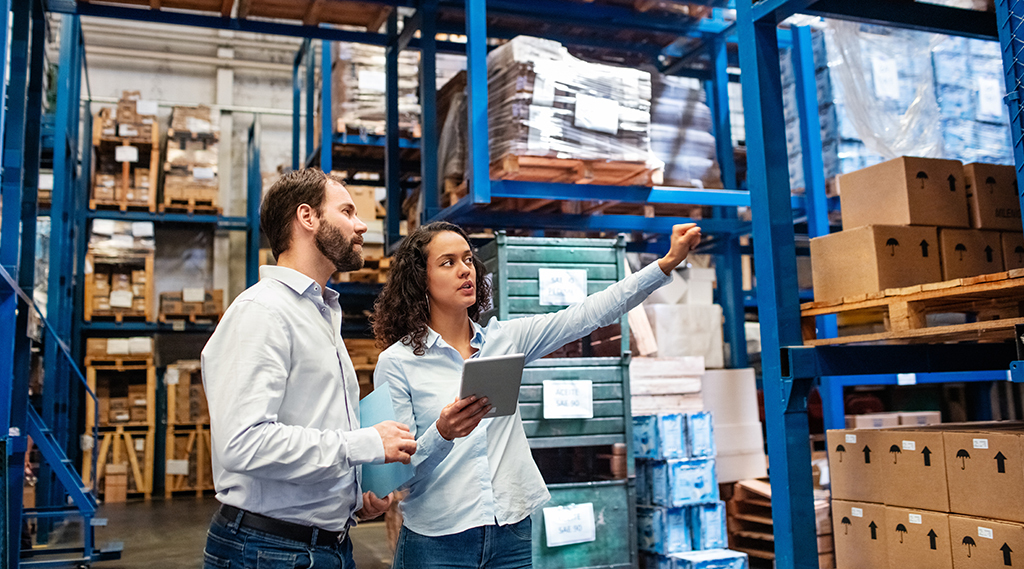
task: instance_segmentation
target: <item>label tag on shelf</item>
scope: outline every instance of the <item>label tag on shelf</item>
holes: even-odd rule
[[[979,537],[989,539],[994,539],[994,533],[993,529],[979,526],[978,529],[978,533]]]
[[[206,180],[213,179],[215,176],[214,168],[210,167],[193,167],[192,172],[193,178],[198,179],[196,180],[202,179]]]
[[[115,149],[115,162],[126,162],[133,163],[138,162],[139,156],[139,151],[138,147],[132,146],[117,146]]]
[[[547,269],[541,268],[538,272],[540,291],[540,305],[545,306],[567,306],[582,301],[586,298],[588,289],[587,274],[586,269]]]
[[[579,94],[576,97],[574,116],[574,127],[583,128],[614,135],[618,133],[619,127],[619,104],[614,100]]]
[[[553,547],[596,541],[596,528],[592,502],[582,504],[573,504],[557,507],[544,508],[543,512],[546,535],[546,546]]]
[[[983,120],[998,121],[1002,118],[1004,106],[1002,96],[1004,92],[1004,87],[999,79],[992,77],[976,77],[976,83],[978,95],[977,120]]]
[[[54,182],[54,177],[52,173],[40,173],[38,183],[38,189],[43,190],[52,190]]]
[[[859,518],[863,517],[863,508],[853,507],[851,509],[851,515]]]
[[[145,449],[145,443],[146,443],[145,439],[141,438],[134,440],[134,446],[136,451],[144,451]]]
[[[187,476],[189,473],[189,460],[172,460],[166,460],[166,467],[165,471],[167,475],[183,475]]]
[[[872,60],[872,68],[873,84],[876,95],[880,98],[894,100],[899,100],[899,82],[898,67],[895,59],[882,55],[876,55]]]
[[[543,385],[543,415],[545,419],[588,418],[593,418],[593,382],[589,380],[544,380]]]
[[[113,308],[132,308],[133,299],[133,295],[131,291],[112,291],[110,294],[110,306]],[[124,340],[125,349],[124,353],[128,353],[128,340]],[[111,342],[108,339],[108,354],[110,349],[109,347]]]
[[[916,373],[903,373],[901,374],[897,374],[897,384],[902,386],[903,385],[916,385]]]
[[[182,289],[182,302],[205,302],[205,289],[200,287],[187,287]]]

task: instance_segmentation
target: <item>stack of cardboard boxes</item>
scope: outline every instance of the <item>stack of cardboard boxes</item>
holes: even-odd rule
[[[219,131],[213,127],[210,108],[205,106],[189,107],[178,106],[173,108],[167,142],[162,208],[187,207],[197,207],[216,208],[219,200],[218,161],[218,147]]]
[[[170,318],[181,317],[201,317],[218,319],[224,310],[223,289],[189,288],[179,291],[167,292],[160,293],[160,320],[165,321]]]
[[[962,165],[959,161],[902,157],[838,177],[844,231],[812,239],[810,244],[815,300],[835,300],[897,288],[993,273],[1024,267],[1024,240],[1014,167],[983,164]]]
[[[95,164],[91,199],[95,202],[91,206],[119,204],[138,206],[148,206],[156,191],[156,173],[154,169],[158,149],[155,143],[158,136],[156,121],[157,108],[155,102],[143,100],[138,91],[124,91],[116,109],[105,108],[100,110],[95,119],[96,124],[93,137]]]
[[[85,300],[84,319],[90,322],[95,316],[142,317],[151,321],[152,269],[155,246],[152,222],[132,222],[96,219],[93,223],[84,271],[85,277]]]
[[[727,547],[724,503],[720,501],[715,473],[715,448],[711,414],[706,412],[690,413],[667,413],[633,417],[633,445],[636,458],[638,547],[641,551],[642,566],[649,568],[688,567],[686,563],[707,557],[709,551],[717,551],[710,556],[729,565],[710,565],[716,567],[746,567],[746,554],[722,551]]]
[[[904,569],[989,569],[1012,566],[1024,547],[1024,423],[951,424],[871,430],[852,429],[828,431],[836,557],[838,569],[890,567]]]
[[[151,141],[156,124],[157,107],[154,101],[143,100],[140,91],[123,91],[122,96],[117,105],[116,110],[117,136],[123,138],[136,138],[143,142]]]
[[[102,426],[129,423],[143,424],[147,421],[149,400],[146,382],[131,382],[124,380],[122,375],[92,372],[96,374],[96,392],[98,407],[97,425]],[[134,337],[130,338],[88,338],[86,344],[86,363],[91,367],[127,362],[148,365],[153,357],[153,345],[151,337]]]
[[[167,389],[167,425],[165,455],[165,498],[172,498],[175,493],[188,492],[200,496],[206,491],[213,489],[210,443],[209,410],[202,380],[200,360],[180,360],[168,366],[164,378]]]

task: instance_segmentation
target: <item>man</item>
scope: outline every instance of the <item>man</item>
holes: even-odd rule
[[[358,464],[398,461],[408,463],[417,446],[406,425],[391,421],[360,429],[357,378],[341,336],[341,312],[337,293],[325,286],[333,272],[362,268],[362,235],[368,228],[358,217],[351,197],[340,181],[312,168],[288,173],[269,190],[261,207],[261,227],[279,264],[261,267],[261,281],[242,293],[231,305],[202,353],[203,377],[211,415],[213,473],[218,499],[222,504],[211,524],[204,556],[206,568],[245,566],[354,568],[348,530],[357,520],[377,517],[389,507],[392,498],[379,499],[371,493],[359,495]]]

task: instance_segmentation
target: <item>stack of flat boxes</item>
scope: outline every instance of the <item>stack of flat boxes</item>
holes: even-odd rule
[[[91,199],[100,201],[147,205],[156,189],[155,175],[150,158],[156,125],[155,105],[143,101],[139,91],[124,91],[116,109],[104,108],[96,115],[97,132],[103,139],[134,143],[139,149],[138,158],[130,167],[127,181],[123,180],[123,165],[113,156],[97,152],[95,174]],[[144,108],[139,109],[141,100]],[[99,139],[93,142],[99,146]]]
[[[1014,167],[976,163],[964,166],[959,161],[908,157],[902,157],[838,177],[843,217],[843,231],[812,239],[810,244],[815,300],[832,300],[898,288],[993,273],[1024,267],[1024,236],[1021,232],[1021,218]]]
[[[904,569],[989,569],[1014,566],[1024,547],[1024,423],[953,424],[873,430],[851,429],[828,431],[828,447],[833,500],[833,520],[838,569],[866,567],[888,567]]]
[[[142,316],[149,318],[153,284],[151,278],[155,247],[153,222],[135,222],[95,219],[92,223],[85,273],[85,320],[92,320],[94,316],[110,316],[117,312],[127,316]]]
[[[218,167],[218,147],[219,131],[213,126],[209,107],[202,106],[192,107],[173,107],[171,118],[171,127],[168,133],[162,205],[166,206],[203,206],[213,208],[217,207],[219,196]]]
[[[720,551],[727,547],[726,518],[725,504],[720,500],[715,472],[715,450],[711,414],[706,412],[667,414],[633,416],[633,443],[636,465],[638,511],[637,515],[638,547],[643,553],[641,560],[644,567],[660,569],[690,567],[714,567],[745,568],[747,557],[744,553]],[[707,558],[709,564],[693,563]]]
[[[171,498],[177,493],[184,491],[200,496],[205,491],[214,489],[210,453],[210,422],[208,405],[202,381],[200,360],[180,360],[168,366],[164,376],[167,392],[168,409],[165,453],[165,498]]]
[[[223,289],[197,289],[183,289],[182,291],[164,292],[160,294],[160,312],[161,318],[169,316],[191,315],[217,317],[222,314],[224,309]]]

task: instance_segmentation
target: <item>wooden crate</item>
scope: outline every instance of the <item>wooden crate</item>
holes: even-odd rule
[[[211,459],[211,437],[209,425],[205,423],[198,423],[191,425],[168,425],[165,452],[166,456],[165,497],[169,499],[178,494],[194,494],[197,498],[214,490]]]
[[[653,168],[643,161],[582,160],[531,156],[519,156],[510,154],[492,162],[490,174],[492,179],[578,184],[654,186],[662,182],[662,168]]]
[[[726,505],[727,511],[727,529],[729,536],[729,548],[746,553],[751,557],[771,561],[775,558],[770,484],[764,480],[747,480],[735,484],[732,495]],[[819,557],[819,566],[823,569],[833,569],[835,566],[830,503],[828,497],[815,498],[815,518]]]
[[[224,311],[224,295],[222,289],[207,289],[205,293],[204,302],[183,302],[183,292],[178,291],[161,293],[159,314],[158,318],[160,322],[168,322],[176,320],[188,321],[193,323],[202,322],[218,322]]]
[[[831,345],[864,342],[892,342],[899,343],[957,341],[973,340],[1002,342],[1012,337],[1015,324],[1024,324],[1024,269],[1015,269],[1010,271],[884,291],[831,301],[812,302],[801,305],[802,326],[805,345]],[[864,317],[884,323],[885,332],[852,335],[821,339],[816,339],[815,324],[816,316],[837,314],[843,317]],[[962,324],[938,326],[927,326],[927,314],[963,313],[978,321]]]
[[[202,381],[200,360],[180,360],[167,367],[164,376],[167,392],[167,422],[168,426],[183,425],[210,424],[209,411]]]
[[[140,168],[133,168],[132,162],[120,162],[120,172],[113,175],[113,195],[103,191],[103,180],[106,175],[99,172],[99,168],[94,168],[89,205],[90,209],[114,209],[122,211],[137,210],[156,212],[157,180],[160,165],[159,156],[159,129],[156,124],[151,125],[149,137],[132,137],[112,136],[103,132],[103,120],[97,115],[93,125],[93,152],[96,163],[103,161],[114,161],[117,147],[137,146],[138,150],[138,166],[145,165],[148,172],[148,188],[145,192],[145,199],[136,199],[133,195],[142,191],[134,174]]]
[[[95,425],[102,427],[155,427],[156,372],[152,357],[133,360],[104,361],[96,365],[86,364],[86,379],[88,387],[98,397],[97,409],[89,398],[85,407],[85,426],[87,432]],[[130,418],[126,421],[111,422],[112,393],[117,393],[119,398],[137,396],[145,392],[145,417]],[[145,373],[144,390],[133,391],[128,387],[132,385],[139,386],[142,382],[130,376],[140,376],[139,372]],[[131,407],[141,407],[128,401],[129,415]],[[97,417],[97,410],[101,416]]]
[[[98,453],[96,486],[101,496],[105,494],[104,474],[108,464],[128,464],[128,497],[142,498],[148,501],[152,494],[155,429],[134,430],[120,426],[100,433],[100,439],[93,450]],[[85,452],[83,456],[82,479],[86,486],[91,485],[91,452]],[[144,450],[139,450],[140,445]]]
[[[90,252],[86,254],[83,273],[85,278],[83,319],[87,321],[100,320],[110,320],[118,322],[133,320],[155,321],[155,314],[152,307],[153,291],[153,268],[154,258],[153,254],[132,254],[114,257],[102,256]],[[97,282],[97,274],[130,274],[134,271],[145,271],[138,276],[145,279],[141,286],[142,295],[135,295],[133,290],[133,307],[131,308],[98,307],[95,302],[104,296],[104,292]],[[138,306],[134,305],[135,296],[141,296],[142,300]],[[108,290],[105,296],[109,296]]]

